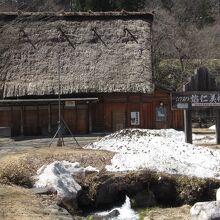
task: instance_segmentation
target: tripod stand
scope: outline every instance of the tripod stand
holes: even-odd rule
[[[57,135],[58,135],[57,147],[58,146],[64,146],[64,142],[62,132],[63,123],[68,130],[79,147],[81,147],[80,146],[76,139],[73,135],[71,131],[68,126],[63,119],[62,117],[61,119],[61,96],[60,98],[61,89],[60,72],[60,55],[58,52],[58,125],[57,130],[50,143],[49,146],[49,148],[52,144]]]
[[[64,143],[62,131],[63,125],[64,125],[66,129],[67,127],[67,129],[78,146],[81,147],[80,145],[74,136],[70,129],[66,123],[63,118],[61,120],[63,121],[58,121],[58,126],[57,130],[50,143],[49,147],[50,147],[57,136],[58,136],[57,146],[62,146],[66,145]]]

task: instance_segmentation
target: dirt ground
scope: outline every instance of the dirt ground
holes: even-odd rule
[[[0,184],[0,219],[5,220],[29,220],[39,219],[52,220],[57,218],[52,214],[47,213],[45,209],[44,209],[46,201],[45,203],[42,198],[39,198],[32,193],[31,190],[20,187],[14,185],[12,186]]]
[[[189,220],[190,218],[190,206],[186,205],[184,205],[184,206],[176,208],[155,208],[148,210],[145,211],[144,216],[145,214],[144,220]]]

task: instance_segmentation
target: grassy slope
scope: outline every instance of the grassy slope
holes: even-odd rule
[[[84,166],[92,165],[102,170],[106,164],[110,164],[110,160],[114,153],[103,151],[91,151],[83,149],[78,149],[71,147],[51,147],[53,148],[45,147],[43,148],[31,148],[15,153],[0,154],[0,219],[13,220],[11,219],[22,220],[42,219],[49,220],[57,219],[57,217],[45,212],[45,208],[52,203],[56,203],[55,198],[51,198],[49,195],[44,197],[40,196],[35,196],[30,189],[17,186],[13,184],[21,185],[29,188],[32,184],[32,176],[36,174],[36,170],[45,164],[48,164],[56,160],[67,160],[73,162],[80,162]]]
[[[14,219],[19,220],[40,219],[51,220],[55,218],[56,217],[52,215],[48,215],[48,213],[44,212],[44,207],[41,199],[37,198],[36,196],[32,194],[30,190],[20,187],[13,185],[12,186],[0,184],[0,219],[8,220],[12,220]]]

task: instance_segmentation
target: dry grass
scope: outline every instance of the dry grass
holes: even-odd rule
[[[185,206],[174,208],[155,208],[149,209],[143,212],[142,215],[143,216],[142,219],[147,220],[189,220],[190,218],[190,206],[186,205],[183,205]]]
[[[41,219],[50,220],[57,219],[52,215],[44,211],[44,204],[42,200],[34,195],[32,193],[30,190],[16,186],[11,186],[0,184],[0,219],[9,220],[24,220]]]
[[[211,130],[207,128],[192,128],[192,132],[196,134],[215,134],[215,130]]]
[[[57,160],[66,160],[72,162],[79,162],[83,166],[88,166],[90,165],[96,167],[100,170],[104,168],[106,164],[110,164],[110,161],[113,155],[113,153],[105,151],[100,151],[81,149],[77,149],[69,147],[53,147],[49,148],[50,147],[38,148],[28,149],[18,153],[9,153],[0,157],[0,161],[1,165],[0,170],[0,182],[6,183],[10,183],[27,187],[32,187],[32,180],[31,176],[35,175],[37,170],[44,164],[49,164]]]
[[[0,219],[13,220],[45,219],[48,220],[57,219],[57,217],[44,212],[44,208],[55,201],[55,198],[50,198],[50,196],[42,197],[38,197],[33,194],[30,189],[20,187],[15,185],[30,187],[32,184],[32,177],[41,166],[45,164],[48,164],[56,160],[67,160],[73,162],[80,162],[82,166],[86,166],[91,165],[96,167],[99,169],[103,169],[105,165],[110,163],[113,153],[102,151],[98,151],[81,149],[77,149],[70,147],[47,147],[43,148],[30,148],[18,153],[8,153],[0,156],[0,162],[1,165],[0,170]]]

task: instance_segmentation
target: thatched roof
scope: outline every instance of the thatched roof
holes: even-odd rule
[[[32,95],[49,95],[58,93],[58,70],[60,69],[61,77],[61,86],[62,94],[85,93],[130,92],[153,93],[151,57],[151,25],[153,18],[152,14],[134,13],[92,13],[64,13],[60,14],[44,13],[7,14],[1,13],[0,16],[0,87],[3,97],[10,97]],[[58,62],[60,56],[60,68]]]

